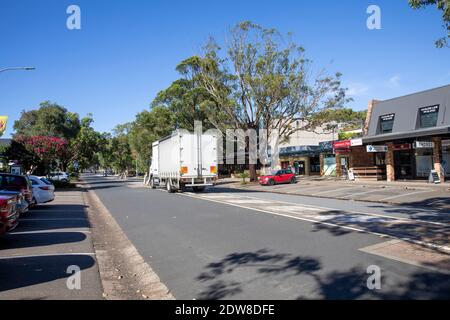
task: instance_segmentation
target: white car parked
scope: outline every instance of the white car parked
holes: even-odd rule
[[[64,172],[53,172],[55,173],[51,173],[49,177],[50,177],[50,179],[54,181],[69,182],[70,179],[68,173]]]
[[[43,203],[45,203],[53,201],[55,197],[54,194],[55,187],[54,186],[51,182],[44,178],[42,178],[35,176],[31,176],[27,177],[29,178],[32,184],[32,188],[33,198],[32,203],[35,205]]]

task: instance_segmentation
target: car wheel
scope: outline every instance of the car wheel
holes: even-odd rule
[[[290,181],[291,184],[295,184],[297,181],[295,177],[292,177]]]
[[[271,186],[275,185],[275,181],[272,179],[271,178],[268,182],[268,185]]]
[[[153,178],[151,178],[150,181],[150,186],[152,189],[156,189],[156,188]]]

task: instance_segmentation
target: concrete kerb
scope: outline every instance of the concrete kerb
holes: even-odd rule
[[[108,300],[122,300],[126,299],[139,300],[171,300],[175,299],[168,288],[163,284],[158,276],[139,253],[109,211],[90,187],[88,183],[79,186],[83,189],[83,197],[87,206],[87,210],[90,223],[93,225],[92,232],[94,240],[94,248],[99,268],[100,276],[104,292],[103,297]],[[106,234],[110,237],[107,239],[102,239]],[[106,231],[101,234],[100,229]],[[102,244],[107,244],[105,245],[102,249]],[[123,274],[128,275],[126,278]]]

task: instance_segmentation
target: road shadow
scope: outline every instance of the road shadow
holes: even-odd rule
[[[69,266],[76,265],[82,270],[88,269],[95,265],[95,261],[91,256],[85,255],[53,255],[51,256],[29,257],[24,257],[0,259],[0,292],[44,283],[60,279],[68,278],[71,274],[66,273]]]
[[[267,249],[262,249],[257,251],[247,252],[234,252],[215,262],[210,263],[204,267],[204,271],[198,275],[196,279],[205,285],[204,289],[198,294],[197,298],[202,300],[231,299],[238,295],[243,296],[252,284],[257,281],[262,282],[262,287],[266,286],[268,290],[275,290],[269,284],[275,282],[285,289],[285,283],[305,283],[305,276],[309,279],[307,288],[315,293],[313,297],[309,294],[300,294],[296,299],[322,299],[333,300],[378,299],[448,299],[450,295],[450,279],[449,275],[431,271],[420,271],[409,275],[407,282],[393,283],[384,277],[382,269],[381,278],[382,289],[378,290],[370,290],[367,285],[367,280],[370,275],[367,271],[367,266],[357,266],[344,270],[324,272],[324,267],[318,258],[307,256],[295,255],[287,253],[277,253]],[[245,276],[239,276],[244,272]]]
[[[14,234],[14,233],[5,235],[0,241],[0,250],[11,249],[15,249],[45,246],[53,245],[74,243],[83,241],[87,238],[85,233],[79,232],[62,232],[48,233],[42,232],[44,233],[22,234]]]

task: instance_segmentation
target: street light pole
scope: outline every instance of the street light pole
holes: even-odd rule
[[[0,69],[0,73],[2,72],[16,70],[21,70],[28,71],[35,70],[35,67],[10,67],[6,68]]]

